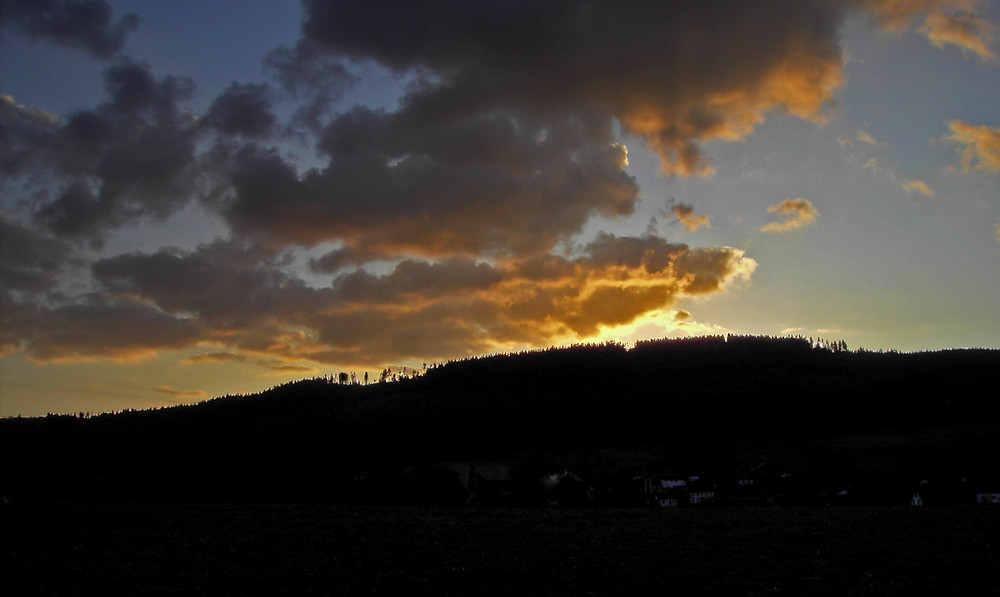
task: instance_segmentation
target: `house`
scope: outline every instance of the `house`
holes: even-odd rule
[[[505,503],[511,501],[513,489],[512,468],[510,464],[502,462],[478,461],[450,461],[433,463],[427,466],[452,473],[467,496],[466,504],[493,503]]]
[[[716,499],[716,495],[714,491],[691,491],[688,496],[688,500],[691,505],[699,505],[714,504]]]
[[[679,505],[679,498],[675,497],[661,496],[657,496],[657,505],[662,508],[677,508]]]

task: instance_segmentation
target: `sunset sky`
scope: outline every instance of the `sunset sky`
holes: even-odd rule
[[[1000,346],[1000,6],[996,0],[902,0],[363,2],[4,0],[0,22],[0,415],[93,412],[194,402],[226,393],[252,392],[302,377],[413,366],[488,353],[584,342],[731,333],[843,338],[850,348],[917,350]]]

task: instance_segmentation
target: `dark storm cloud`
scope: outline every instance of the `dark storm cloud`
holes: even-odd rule
[[[61,124],[58,116],[37,108],[33,109],[19,104],[10,95],[0,95],[0,169],[6,181],[21,176],[31,176],[46,165],[48,158],[61,150],[56,136]]]
[[[65,122],[40,111],[27,109],[6,96],[0,103],[5,134],[0,149],[3,171],[19,177],[30,187],[40,190],[39,196],[52,198],[36,206],[35,221],[63,237],[87,238],[99,244],[107,230],[143,217],[166,217],[189,201],[195,186],[195,155],[196,133],[193,120],[180,109],[179,103],[191,97],[195,89],[189,79],[170,76],[155,78],[148,64],[122,59],[104,71],[103,78],[109,100],[95,108],[74,113]]]
[[[51,308],[15,300],[5,293],[0,293],[0,305],[4,310],[5,317],[0,320],[3,341],[1,349],[6,352],[24,350],[31,359],[39,361],[75,361],[105,358],[116,360],[131,360],[150,356],[161,350],[175,350],[191,346],[199,342],[201,334],[198,322],[189,318],[173,316],[149,305],[102,295],[86,295],[73,304]]]
[[[143,218],[169,216],[212,182],[208,200],[240,234],[280,244],[312,245],[329,240],[342,246],[319,269],[384,257],[543,253],[574,234],[594,215],[617,217],[631,215],[639,198],[638,185],[625,171],[626,148],[613,144],[615,121],[658,153],[666,173],[707,175],[711,170],[699,147],[704,140],[742,138],[773,109],[819,120],[840,78],[841,57],[835,34],[844,9],[825,0],[709,3],[690,1],[653,3],[381,3],[307,2],[303,37],[296,45],[273,50],[264,63],[281,91],[304,105],[294,118],[320,131],[317,147],[327,164],[304,172],[262,141],[280,126],[273,112],[274,93],[267,85],[234,83],[215,100],[200,121],[179,107],[194,91],[189,80],[168,76],[156,79],[147,65],[124,59],[104,73],[109,102],[71,115],[64,125],[33,122],[22,109],[14,147],[4,147],[4,168],[30,178],[40,168],[58,175],[35,214],[38,222],[61,235],[100,241],[109,230]],[[343,90],[355,80],[344,63],[372,61],[415,77],[395,113],[358,107],[327,117]],[[208,155],[194,155],[207,129],[230,139]]]
[[[614,144],[615,121],[659,154],[665,173],[708,174],[711,170],[699,147],[704,140],[742,138],[773,109],[821,121],[833,89],[840,85],[841,56],[835,33],[844,10],[822,0],[777,2],[547,3],[389,3],[307,2],[303,38],[293,49],[279,47],[266,61],[284,91],[295,94],[347,84],[342,60],[373,61],[415,77],[397,112],[386,112],[358,106],[335,115],[322,129],[316,146],[328,163],[303,173],[274,149],[258,145],[233,146],[215,156],[213,205],[241,235],[306,246],[331,241],[341,248],[312,264],[320,272],[375,258],[542,254],[579,231],[592,216],[619,217],[631,215],[640,197],[637,183],[627,172],[626,147]]]
[[[745,137],[769,110],[782,110],[806,118],[820,119],[833,89],[840,84],[841,54],[835,37],[843,9],[827,1],[709,2],[696,1],[599,3],[582,1],[469,3],[456,0],[430,3],[386,2],[364,4],[307,0],[303,35],[309,43],[354,60],[372,59],[396,71],[427,70],[427,83],[411,95],[405,110],[431,120],[513,108],[541,115],[571,115],[603,125],[593,129],[601,132],[613,116],[660,155],[665,173],[693,174],[711,172],[701,153],[701,141]]]
[[[108,58],[120,52],[127,35],[139,25],[139,18],[134,14],[126,14],[115,23],[111,6],[105,0],[5,0],[0,9],[0,25],[14,27],[35,39],[46,39],[60,45],[86,50],[100,58]]]
[[[233,82],[223,93],[214,99],[203,121],[206,125],[211,126],[225,134],[250,138],[265,138],[270,135],[277,123],[277,119],[272,111],[272,92],[268,84],[242,84]]]
[[[367,304],[412,302],[428,297],[434,299],[454,293],[489,289],[502,280],[503,274],[495,268],[485,263],[477,263],[470,259],[454,258],[437,264],[413,260],[404,260],[397,265],[391,274],[377,277],[362,270],[339,276],[333,284],[338,302]]]
[[[308,264],[311,271],[318,273],[335,273],[350,265],[363,263],[374,257],[373,255],[365,254],[350,248],[339,248],[328,252],[317,258],[310,258]]]
[[[97,261],[92,266],[94,278],[109,290],[123,296],[137,296],[151,300],[168,312],[193,314],[203,323],[215,329],[240,330],[257,326],[264,327],[273,321],[294,322],[300,315],[325,306],[319,300],[325,292],[310,288],[281,269],[287,262],[256,247],[233,242],[220,241],[200,247],[194,251],[163,249],[151,254],[125,254]]]
[[[0,285],[3,289],[30,292],[41,292],[52,288],[58,280],[59,274],[65,265],[71,253],[70,247],[63,242],[49,237],[37,231],[17,224],[8,220],[0,214]]]
[[[176,121],[178,113],[177,103],[193,96],[195,89],[194,84],[189,78],[167,75],[157,80],[147,63],[134,61],[130,58],[124,58],[103,72],[103,78],[106,90],[111,97],[111,102],[102,107],[102,112],[135,118],[145,118],[157,123],[171,123]]]
[[[64,119],[41,110],[19,105],[11,96],[0,96],[0,171],[9,176],[5,183],[21,182],[33,198],[27,201],[36,223],[62,237],[84,239],[100,245],[109,231],[146,218],[165,219],[195,198],[212,162],[197,152],[200,141],[213,138],[227,146],[239,147],[241,140],[267,138],[279,125],[273,111],[273,92],[267,84],[232,84],[214,100],[201,120],[183,108],[183,104],[194,96],[195,88],[191,79],[169,75],[156,77],[148,64],[123,57],[102,73],[107,100],[93,108],[74,112]]]
[[[440,125],[413,122],[395,115],[358,108],[339,116],[327,127],[319,146],[330,157],[327,167],[298,175],[294,166],[274,151],[249,145],[229,156],[227,166],[233,192],[218,208],[241,234],[268,236],[279,243],[311,245],[326,241],[341,241],[349,252],[338,254],[342,259],[360,254],[371,257],[411,254],[438,256],[451,254],[526,253],[548,250],[558,241],[578,231],[592,215],[629,216],[640,196],[635,180],[621,169],[626,165],[626,148],[608,143],[583,142],[572,124],[542,130],[508,115],[484,115]]]
[[[264,61],[265,70],[274,77],[282,90],[299,103],[290,123],[292,127],[300,126],[313,131],[318,131],[346,90],[357,81],[344,64],[317,49],[304,40],[293,48],[282,46],[269,52]]]

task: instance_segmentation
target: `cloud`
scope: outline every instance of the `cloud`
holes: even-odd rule
[[[706,3],[692,0],[638,5],[577,2],[500,5],[443,2],[430,6],[399,2],[364,6],[316,1],[305,1],[304,37],[310,46],[350,60],[373,60],[397,72],[423,71],[431,75],[409,97],[404,110],[434,122],[444,117],[467,118],[470,110],[485,113],[515,110],[541,119],[555,114],[575,116],[593,140],[605,141],[613,118],[659,154],[665,174],[710,174],[712,170],[700,147],[708,139],[743,139],[771,110],[822,121],[833,90],[841,84],[841,57],[835,34],[841,15],[826,2]]]
[[[707,142],[742,140],[771,114],[787,114],[822,124],[830,116],[833,92],[843,84],[838,29],[849,10],[864,10],[888,30],[953,2],[778,0],[772,2],[510,3],[345,3],[306,1],[301,40],[271,52],[264,62],[270,83],[231,84],[195,115],[189,105],[196,91],[190,79],[157,74],[145,63],[121,57],[104,71],[105,101],[60,117],[0,97],[0,164],[7,179],[31,187],[24,200],[34,228],[11,224],[12,251],[0,263],[8,292],[3,295],[16,332],[7,350],[26,350],[34,359],[129,358],[199,345],[207,352],[184,359],[189,363],[243,362],[264,367],[303,367],[302,362],[382,365],[396,358],[443,358],[581,339],[664,312],[680,321],[691,316],[673,308],[682,298],[722,292],[751,277],[757,262],[733,247],[691,247],[652,236],[577,238],[599,219],[633,216],[642,198],[622,138],[656,151],[664,175],[711,175]],[[189,251],[167,249],[98,258],[89,273],[100,294],[44,299],[70,257],[67,241],[99,242],[116,228],[173,214],[192,201],[200,201],[228,224],[230,237]],[[391,69],[406,91],[392,110],[340,105],[347,89],[373,68]],[[813,223],[817,210],[805,199],[790,199],[768,209],[786,220],[763,226],[764,231],[788,230]],[[710,218],[678,203],[671,213],[690,232],[710,225]],[[286,152],[289,131],[317,150],[308,167]],[[302,264],[291,257],[299,248],[336,247]],[[312,287],[296,274],[305,265],[330,284]],[[930,190],[919,181],[904,181],[911,193]],[[873,143],[874,138],[860,130],[850,143]],[[32,246],[39,257],[17,261]]]
[[[935,12],[929,15],[919,31],[924,34],[933,45],[940,48],[950,44],[977,55],[984,60],[994,60],[996,55],[990,47],[994,29],[993,25],[981,17],[971,13],[965,12],[954,14],[947,14],[943,12]]]
[[[155,77],[149,64],[122,57],[102,72],[107,99],[94,108],[77,111],[63,118],[19,105],[11,96],[0,96],[0,124],[5,130],[0,142],[0,171],[7,175],[7,189],[27,190],[31,199],[23,201],[32,210],[35,223],[62,238],[88,240],[100,247],[109,231],[146,219],[164,219],[197,198],[205,178],[211,178],[212,150],[198,156],[197,148],[207,140],[236,144],[267,138],[279,124],[272,112],[272,92],[266,84],[233,84],[212,101],[204,117],[199,119],[184,109],[182,104],[193,97],[196,90],[191,79],[169,75]]]
[[[928,197],[933,197],[934,193],[925,182],[917,180],[904,180],[898,183],[907,193],[911,193],[918,192]]]
[[[187,391],[177,390],[165,385],[158,386],[152,386],[149,388],[155,392],[174,398],[185,399],[198,399],[207,398],[208,395],[203,390],[191,390]]]
[[[89,239],[98,246],[109,231],[143,219],[167,217],[197,197],[222,215],[238,235],[265,240],[275,246],[337,243],[342,252],[315,266],[334,272],[336,258],[347,264],[403,256],[514,254],[545,252],[579,232],[593,216],[627,217],[640,199],[637,181],[627,173],[627,149],[614,143],[617,124],[659,154],[665,174],[708,175],[713,169],[701,149],[706,140],[740,140],[770,113],[781,112],[822,123],[829,115],[833,92],[842,82],[837,30],[847,9],[822,0],[783,0],[765,3],[705,3],[692,0],[631,7],[578,1],[551,5],[436,4],[430,7],[398,2],[375,6],[306,1],[302,37],[294,46],[274,49],[264,62],[276,85],[232,83],[199,118],[181,108],[195,91],[190,79],[154,75],[146,64],[123,58],[104,73],[109,102],[69,115],[65,124],[27,126],[23,110],[3,166],[28,180],[47,180],[35,212],[36,222],[61,237]],[[357,78],[346,65],[361,65],[371,61],[407,77],[410,85],[393,113],[358,107],[333,114],[334,106]],[[274,132],[292,127],[316,133],[322,166],[305,171],[266,143]],[[283,127],[273,109],[280,94],[299,103]]]
[[[945,140],[962,146],[959,152],[960,170],[968,173],[971,169],[994,171],[1000,171],[1000,128],[972,125],[959,120],[954,120],[949,123],[950,135],[946,136]]]
[[[70,304],[53,307],[40,306],[30,302],[13,299],[6,293],[1,293],[0,303],[6,316],[0,321],[0,332],[9,351],[25,351],[32,360],[39,362],[59,362],[88,361],[102,358],[117,361],[131,361],[150,357],[162,350],[176,350],[196,345],[200,340],[201,331],[197,322],[189,318],[169,314],[149,305],[101,295],[87,295]]]
[[[703,226],[707,227],[711,227],[710,222],[710,216],[702,214],[695,214],[692,206],[683,203],[679,203],[671,207],[671,211],[679,222],[684,226],[685,230],[692,232]]]
[[[271,371],[284,374],[287,373],[316,373],[319,371],[314,367],[295,365],[277,365],[270,367]]]
[[[232,82],[224,92],[213,100],[202,123],[212,127],[225,134],[250,138],[266,138],[271,134],[278,120],[272,112],[272,92],[268,84],[243,84]]]
[[[44,110],[29,108],[20,104],[10,95],[0,95],[0,126],[4,132],[0,139],[0,170],[7,180],[29,173],[45,164],[48,156],[61,149],[53,141],[54,134],[61,126],[59,117]],[[2,185],[8,181],[0,181]]]
[[[812,224],[818,216],[818,212],[809,200],[799,198],[789,199],[768,207],[767,212],[785,216],[785,220],[781,222],[772,222],[765,225],[760,230],[766,232],[781,232],[801,228]]]
[[[109,291],[121,296],[153,299],[160,308],[173,313],[194,315],[201,322],[219,331],[255,329],[264,332],[272,321],[290,318],[296,313],[319,309],[331,291],[312,289],[282,269],[282,258],[255,246],[239,242],[217,241],[188,252],[165,248],[151,254],[127,254],[99,260],[92,265],[93,277]]]
[[[0,144],[0,168],[20,181],[43,200],[34,209],[34,221],[61,237],[87,238],[99,245],[108,230],[144,217],[164,218],[190,201],[196,185],[194,159],[196,132],[191,122],[179,108],[178,103],[192,96],[194,89],[190,79],[167,76],[155,79],[148,64],[121,59],[104,71],[103,76],[109,99],[94,109],[77,111],[65,120],[48,118],[43,114],[25,109],[9,98],[0,101],[0,118],[5,126],[5,138]]]
[[[635,179],[623,171],[627,154],[624,145],[581,141],[571,121],[538,128],[504,115],[475,117],[443,126],[403,120],[398,116],[357,108],[336,118],[327,128],[320,145],[330,158],[328,166],[299,175],[294,166],[275,152],[249,146],[227,157],[226,166],[231,192],[219,192],[225,199],[214,206],[240,234],[269,238],[273,243],[311,246],[326,241],[343,243],[345,254],[375,258],[408,254],[427,255],[544,252],[581,229],[592,216],[622,217],[632,213],[640,195]]]
[[[319,51],[303,40],[294,47],[281,46],[269,52],[264,61],[264,70],[276,79],[280,87],[288,96],[300,102],[291,119],[290,127],[304,127],[311,131],[319,131],[325,123],[326,119],[346,90],[358,82],[358,78],[352,74],[343,63]]]
[[[918,32],[924,34],[931,44],[940,48],[950,44],[975,54],[984,60],[992,60],[996,55],[990,47],[994,26],[988,21],[972,11],[982,0],[861,0],[859,4],[884,30],[897,32],[907,29],[916,17],[926,13],[926,17]]]
[[[127,14],[113,23],[113,11],[109,3],[103,0],[5,0],[3,8],[0,12],[0,26],[9,26],[17,29],[35,39],[44,39],[63,46],[85,50],[100,58],[109,58],[120,52],[128,34],[139,26],[139,18],[134,14]]]
[[[0,288],[26,292],[41,292],[51,289],[59,280],[59,275],[66,265],[72,252],[70,246],[63,242],[45,235],[35,230],[16,224],[0,214]]]
[[[887,31],[900,31],[906,29],[918,15],[941,8],[952,8],[968,10],[977,4],[979,0],[861,0],[857,4],[869,14],[871,18]]]
[[[245,362],[249,360],[248,356],[243,354],[228,352],[213,352],[194,355],[181,361],[186,364],[201,363],[210,363],[214,364],[232,361]]]
[[[930,188],[928,184],[920,180],[906,178],[899,175],[895,172],[892,166],[887,166],[880,162],[880,158],[876,157],[870,157],[862,166],[862,168],[883,176],[904,190],[909,194],[916,193],[920,193],[928,197],[934,197],[934,191]],[[870,143],[876,143],[873,138]],[[859,141],[861,133],[859,133]]]
[[[456,256],[438,261],[403,259],[383,275],[358,269],[338,274],[328,288],[311,288],[281,269],[288,264],[279,258],[263,259],[251,249],[226,243],[207,244],[194,251],[163,250],[149,255],[123,255],[95,262],[94,277],[114,296],[151,305],[173,317],[186,317],[198,324],[198,341],[224,349],[187,358],[188,363],[247,361],[250,355],[285,361],[268,364],[273,367],[305,360],[320,363],[383,365],[394,360],[451,358],[519,346],[541,346],[590,337],[606,327],[624,324],[667,308],[681,297],[711,295],[751,276],[757,264],[740,250],[725,247],[693,248],[654,237],[623,237],[601,234],[573,257],[544,254],[485,262]]]
[[[218,351],[193,355],[180,361],[184,364],[206,364],[211,365],[230,362],[245,363],[266,368],[269,372],[277,374],[300,373],[318,373],[318,368],[311,366],[293,364],[286,362],[280,358],[263,357],[241,352]],[[233,334],[228,334],[231,339]]]
[[[630,323],[644,315],[665,309],[682,297],[708,294],[720,291],[735,281],[749,279],[757,264],[735,248],[694,249],[653,237],[619,237],[602,234],[575,259],[549,256],[511,262],[491,268],[500,280],[487,286],[472,283],[467,288],[442,291],[428,289],[418,297],[372,292],[373,296],[396,297],[382,302],[360,301],[343,313],[334,311],[320,323],[320,336],[329,347],[324,357],[336,361],[345,352],[394,355],[399,358],[419,356],[410,353],[416,345],[435,352],[429,357],[492,351],[515,345],[546,345],[590,337],[607,327]],[[394,273],[371,280],[374,285],[392,285]],[[334,281],[334,289],[344,291],[339,281]],[[371,334],[370,329],[380,329],[380,334]]]
[[[857,140],[864,143],[875,145],[877,145],[877,141],[868,133],[864,131],[857,131]]]

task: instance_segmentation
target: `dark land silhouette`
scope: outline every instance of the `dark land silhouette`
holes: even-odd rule
[[[996,564],[996,539],[1000,526],[1000,509],[971,506],[912,508],[731,508],[672,510],[626,508],[483,508],[386,507],[298,504],[74,504],[19,504],[4,529],[7,547],[0,579],[10,595],[427,595],[550,596],[671,594],[684,595],[934,596],[957,595],[973,597],[995,595],[1000,578]]]
[[[638,505],[884,505],[909,503],[916,495],[925,503],[972,504],[980,495],[1000,492],[1000,463],[995,450],[1000,424],[1000,401],[994,389],[1000,351],[977,349],[916,353],[849,351],[842,342],[818,344],[802,338],[728,337],[642,342],[630,350],[616,344],[587,345],[470,359],[432,367],[412,379],[384,372],[371,378],[342,374],[290,383],[254,395],[221,397],[193,405],[91,416],[69,415],[0,419],[0,443],[5,457],[0,493],[16,501],[298,502],[355,504]]]

